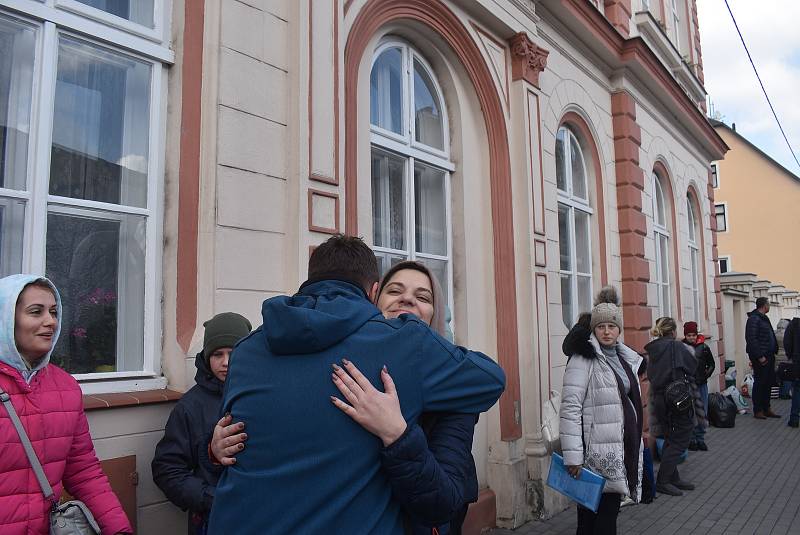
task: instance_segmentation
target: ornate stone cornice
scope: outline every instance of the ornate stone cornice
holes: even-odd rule
[[[509,40],[512,60],[512,78],[514,81],[523,79],[539,89],[539,74],[545,69],[547,62],[548,51],[534,43],[528,36],[526,32],[519,32]]]

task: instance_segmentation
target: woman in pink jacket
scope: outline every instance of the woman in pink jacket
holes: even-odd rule
[[[96,456],[83,409],[81,388],[72,376],[48,361],[60,331],[61,302],[57,290],[49,280],[33,275],[13,275],[0,279],[0,387],[10,395],[11,401],[28,435],[56,497],[61,496],[62,488],[86,504],[99,524],[102,535],[133,532],[117,497],[113,492]],[[49,512],[51,503],[45,500],[17,433],[4,406],[0,405],[0,532],[4,535],[43,535],[49,533]]]

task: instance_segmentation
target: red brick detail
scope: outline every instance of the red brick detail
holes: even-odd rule
[[[647,283],[640,281],[635,281],[629,280],[622,283],[621,287],[622,289],[623,305],[647,305]]]
[[[613,94],[611,102],[619,228],[622,277],[621,285],[624,321],[624,333],[626,344],[640,352],[649,340],[648,330],[652,321],[651,311],[647,306],[647,286],[650,274],[649,264],[645,258],[646,219],[641,210],[644,185],[644,174],[639,165],[639,151],[641,143],[641,130],[636,120],[636,103],[629,93],[622,91]],[[627,11],[624,19],[626,32],[630,14],[630,2],[610,2],[606,0],[606,12],[613,24],[617,25],[612,17],[619,17]],[[614,7],[609,11],[610,3]]]
[[[511,52],[512,64],[512,81],[523,79],[535,87],[539,88],[539,75],[546,67],[549,51],[536,45],[529,37],[526,32],[519,32],[508,41]]]
[[[715,292],[719,292],[721,291],[721,287],[719,278],[715,278],[714,286],[714,290]]]
[[[716,308],[716,321],[718,324],[722,324],[723,322],[723,314],[722,310],[718,308],[717,310]]]
[[[717,346],[718,354],[720,355],[724,355],[724,349],[725,347],[724,342],[721,338],[719,341],[718,339]]]
[[[631,5],[631,0],[604,0],[605,14],[612,26],[619,31],[621,35],[627,38],[630,34],[630,28],[629,26],[632,12]]]
[[[468,510],[462,529],[463,535],[480,535],[488,529],[496,526],[496,494],[490,489],[487,488],[480,491],[477,502],[470,504]]]

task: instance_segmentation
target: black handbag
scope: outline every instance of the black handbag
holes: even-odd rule
[[[693,408],[693,395],[691,385],[684,375],[684,378],[674,379],[676,367],[675,364],[675,347],[673,343],[671,350],[671,361],[673,378],[674,380],[668,384],[664,390],[664,397],[670,412],[677,415],[681,415],[688,414]]]

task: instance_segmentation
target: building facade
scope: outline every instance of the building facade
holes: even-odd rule
[[[65,302],[64,329],[54,359],[81,380],[95,444],[142,533],[172,533],[182,529],[184,518],[153,485],[148,463],[175,398],[192,385],[194,354],[202,347],[202,321],[221,311],[239,311],[259,326],[262,300],[295,290],[305,278],[309,250],[337,231],[364,236],[384,268],[405,257],[425,262],[439,277],[451,308],[456,342],[491,354],[505,369],[509,385],[499,403],[478,422],[473,450],[483,491],[467,520],[473,529],[492,524],[513,527],[566,506],[543,482],[550,459],[541,438],[541,406],[553,390],[559,391],[565,364],[560,344],[579,312],[588,310],[599,287],[612,283],[622,290],[626,343],[641,352],[654,318],[665,315],[698,322],[721,358],[724,352],[709,162],[720,160],[728,148],[705,118],[701,50],[695,0],[423,0],[156,0],[116,3],[113,9],[88,0],[0,0],[2,140],[2,273],[45,272],[62,290]]]

